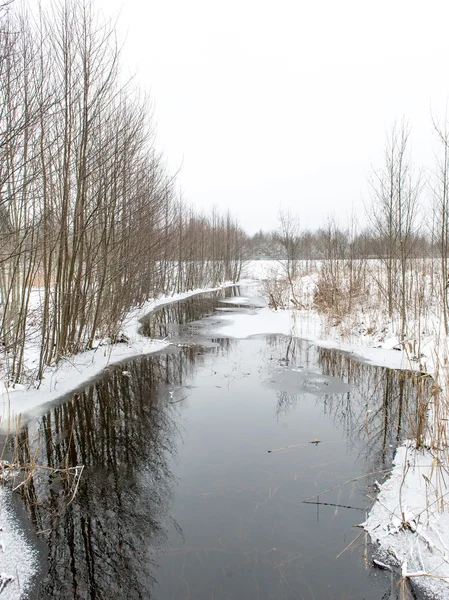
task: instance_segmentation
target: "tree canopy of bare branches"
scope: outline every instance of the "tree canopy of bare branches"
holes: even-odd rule
[[[115,338],[124,315],[130,308],[155,294],[237,279],[241,270],[244,235],[234,218],[213,211],[211,215],[198,214],[186,205],[176,190],[175,178],[168,172],[155,145],[154,125],[149,104],[132,82],[124,82],[121,70],[121,55],[113,24],[102,20],[89,0],[55,0],[48,8],[31,12],[14,6],[0,11],[0,336],[11,382],[19,381],[23,371],[25,340],[34,321],[33,335],[40,341],[39,367],[32,377],[41,380],[45,365],[59,361],[63,355],[90,348],[97,336]],[[40,309],[30,317],[35,305],[35,288],[39,287]]]

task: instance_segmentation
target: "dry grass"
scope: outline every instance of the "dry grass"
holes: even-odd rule
[[[28,437],[21,434],[21,426],[20,419],[17,419],[15,431],[7,436],[0,454],[0,482],[4,485],[9,485],[14,492],[25,490],[31,485],[35,483],[35,479],[41,475],[55,475],[65,480],[69,484],[68,503],[74,502],[84,468],[84,465],[68,466],[68,456],[66,456],[65,465],[57,468],[45,466],[39,463],[40,442],[39,433],[30,441]],[[6,454],[10,460],[5,459]]]

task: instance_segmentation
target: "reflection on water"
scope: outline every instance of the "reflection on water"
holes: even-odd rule
[[[311,346],[308,342],[278,335],[241,340],[220,339],[206,347],[194,346],[152,356],[111,369],[100,381],[44,415],[38,424],[21,432],[22,454],[36,453],[37,462],[51,467],[86,466],[73,502],[73,480],[60,473],[34,476],[22,493],[30,516],[48,541],[48,565],[36,598],[120,598],[265,599],[317,598],[321,600],[399,598],[399,587],[389,574],[372,569],[369,541],[364,533],[348,551],[341,553],[360,532],[352,526],[364,520],[369,486],[383,474],[341,485],[366,473],[387,469],[404,424],[413,422],[416,394],[410,376],[352,361],[347,355]]]
[[[158,339],[171,338],[179,334],[186,329],[186,325],[190,325],[194,324],[200,319],[213,314],[220,300],[226,301],[240,294],[240,288],[236,285],[205,294],[195,295],[181,302],[177,302],[161,306],[153,312],[147,317],[142,320],[141,333],[149,337]]]
[[[38,597],[73,598],[146,598],[146,592],[154,578],[154,560],[149,548],[156,548],[164,542],[167,525],[170,521],[169,510],[174,479],[169,466],[174,452],[173,439],[178,430],[173,415],[175,408],[165,390],[167,385],[180,386],[193,364],[193,350],[179,355],[162,355],[136,361],[126,366],[126,376],[120,368],[112,369],[103,380],[45,415],[40,424],[40,445],[38,451],[38,462],[57,468],[78,465],[85,466],[75,501],[69,502],[72,494],[71,481],[60,475],[38,476],[23,492],[27,507],[38,531],[47,531],[49,554],[48,572],[41,583]],[[35,439],[26,427],[21,434],[21,447],[24,454],[36,448]]]
[[[416,373],[372,366],[352,360],[347,354],[321,348],[318,351],[318,362],[324,373],[337,377],[351,385],[357,393],[337,401],[326,403],[330,415],[341,422],[340,426],[346,430],[348,441],[352,443],[362,440],[366,456],[370,456],[376,468],[384,469],[390,466],[397,444],[407,435],[413,434],[417,426],[417,396],[430,397],[431,391],[431,380]],[[361,404],[356,406],[357,398]]]
[[[319,395],[318,402],[324,411],[345,434],[349,444],[358,446],[365,456],[371,458],[374,468],[382,470],[390,466],[397,444],[406,434],[414,431],[417,425],[416,402],[418,393],[425,396],[430,394],[431,381],[416,373],[372,366],[355,360],[346,353],[324,348],[319,348],[293,337],[267,336],[267,342],[273,351],[270,357],[271,374],[276,370],[282,379],[283,388],[277,390],[277,411],[279,418],[294,409],[305,392]],[[269,382],[275,390],[279,385],[272,374]],[[350,389],[341,393],[341,385],[345,385]],[[310,382],[308,386],[303,385],[303,379]],[[338,381],[337,385],[333,384],[331,377]],[[291,364],[299,366],[292,369]]]

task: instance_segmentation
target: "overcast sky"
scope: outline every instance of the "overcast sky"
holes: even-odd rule
[[[230,208],[249,232],[275,228],[279,205],[298,213],[303,227],[315,228],[323,224],[330,213],[344,220],[353,206],[361,216],[370,191],[367,182],[372,166],[380,166],[386,135],[395,119],[408,118],[412,129],[413,154],[417,163],[432,167],[432,136],[431,111],[443,120],[449,91],[449,1],[355,0],[272,0],[102,0],[98,2],[106,16],[119,15],[119,33],[122,38],[126,35],[124,61],[141,86],[152,94],[159,145],[173,171],[180,167],[179,182],[186,200],[207,209],[216,203],[221,209]]]

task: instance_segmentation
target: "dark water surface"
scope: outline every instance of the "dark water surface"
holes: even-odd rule
[[[382,471],[388,468],[403,426],[413,419],[414,393],[411,375],[355,362],[343,353],[315,347],[304,341],[281,336],[264,336],[243,340],[207,338],[208,321],[199,321],[205,314],[220,319],[214,307],[232,308],[219,300],[223,293],[166,306],[143,325],[148,334],[171,338],[176,344],[166,351],[108,369],[103,378],[56,407],[22,430],[22,452],[37,451],[37,462],[53,467],[84,465],[83,477],[47,472],[39,474],[23,492],[26,509],[45,542],[49,560],[44,560],[35,591],[35,598],[123,599],[303,599],[364,599],[399,598],[399,586],[391,574],[372,568],[372,550],[363,531],[354,526],[364,521]],[[238,310],[254,311],[261,302],[254,299]],[[77,482],[77,496],[71,501]]]

